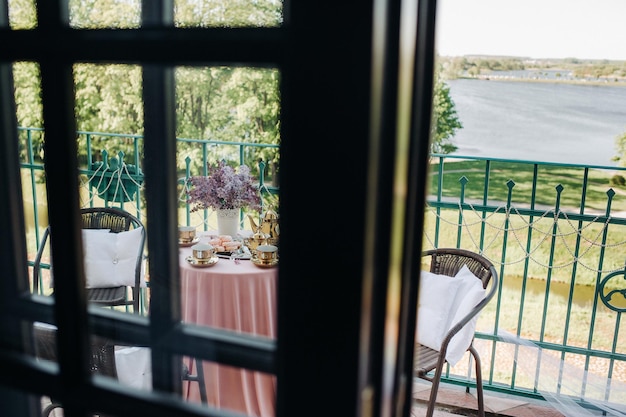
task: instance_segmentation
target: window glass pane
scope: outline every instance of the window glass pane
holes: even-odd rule
[[[182,320],[186,323],[255,336],[264,341],[273,341],[277,336],[276,290],[278,276],[279,220],[278,175],[280,171],[280,71],[274,68],[228,67],[178,67],[176,71],[177,133],[177,160],[180,173],[179,204],[179,225],[189,228],[195,236],[180,236],[179,245]],[[275,378],[271,375],[203,361],[204,377],[208,384],[207,399],[202,396],[199,384],[188,383],[183,386],[190,401],[206,401],[210,404],[252,415],[275,415]],[[275,250],[276,260],[261,261],[254,256],[260,244]],[[233,229],[228,229],[220,218],[221,209],[235,209]],[[242,194],[241,174],[245,174],[252,193]],[[187,357],[186,366],[197,373],[197,361]],[[253,401],[244,401],[246,391],[254,397]],[[208,260],[202,259],[207,251],[216,250],[216,256],[208,253]]]
[[[110,268],[123,271],[127,277],[124,282],[134,283],[137,256],[131,256],[132,251],[126,253],[128,259],[91,259],[106,253],[113,256],[113,252],[105,250],[113,244],[126,245],[139,244],[140,235],[130,229],[142,226],[142,217],[145,213],[142,191],[143,187],[142,162],[143,158],[141,76],[140,68],[135,66],[77,64],[74,69],[75,81],[80,204],[81,208],[102,207],[116,207],[126,212],[128,221],[134,221],[133,225],[125,223],[120,230],[107,221],[95,222],[95,216],[89,219],[83,215],[83,228],[130,232],[117,235],[104,235],[112,238],[105,240],[91,232],[84,232],[87,280],[88,287],[99,287],[103,285],[100,281],[107,276]],[[15,88],[19,131],[25,218],[29,265],[34,269],[30,271],[32,289],[39,294],[50,295],[53,291],[53,269],[51,262],[47,212],[48,200],[43,164],[45,135],[42,128],[39,72],[37,65],[30,63],[17,63],[14,67]],[[147,297],[144,283],[141,292],[142,309]],[[146,273],[145,261],[140,264],[143,284]],[[136,299],[129,290],[128,299]],[[128,306],[117,308],[128,312]]]
[[[273,27],[282,25],[283,20],[283,4],[282,0],[208,0],[203,1],[193,0],[175,0],[175,24],[179,27]]]
[[[471,322],[458,334],[469,336],[456,352],[470,358],[465,351],[476,330],[475,349],[482,358],[483,376],[491,368],[496,376],[489,386],[506,385],[515,390],[536,390],[538,380],[555,376],[558,393],[564,392],[569,366],[577,367],[581,357],[567,353],[575,346],[587,346],[587,364],[594,362],[596,353],[621,344],[612,323],[603,337],[588,330],[605,327],[599,323],[615,318],[584,304],[603,291],[598,290],[599,277],[623,266],[623,259],[613,259],[596,237],[596,217],[581,218],[577,227],[567,218],[572,214],[592,214],[598,206],[615,211],[622,201],[606,197],[622,176],[626,138],[624,117],[613,111],[626,103],[626,51],[621,42],[626,32],[618,17],[626,13],[624,2],[601,1],[591,10],[580,3],[557,1],[541,2],[541,14],[534,13],[531,2],[504,5],[500,2],[442,0],[438,2],[437,19],[438,82],[435,86],[435,119],[432,150],[447,155],[433,164],[425,230],[426,249],[456,247],[472,250],[493,262],[497,271],[505,271],[496,299],[488,303],[476,322]],[[465,202],[470,196],[485,200],[471,207],[473,214],[482,218],[480,239],[462,213],[464,209],[440,210],[441,198]],[[541,356],[536,341],[553,344],[555,351],[561,351],[561,362],[553,373],[546,366],[527,366],[528,358]],[[469,360],[455,362],[453,345],[461,340],[457,334],[447,347],[448,377],[467,379]],[[508,332],[518,335],[523,344],[509,355],[507,343],[485,341]],[[472,291],[456,292],[464,296],[463,304],[455,301],[456,315],[442,327],[446,332],[459,320],[462,305],[471,299]],[[572,236],[587,240],[584,250],[566,236],[564,224],[572,225]],[[417,322],[433,325],[432,315],[421,304]],[[505,224],[512,231],[522,225],[512,236],[499,234],[492,226]],[[623,241],[613,224],[604,238]],[[593,174],[598,176],[598,200],[591,191]],[[561,219],[548,219],[554,206],[561,214]],[[516,207],[532,207],[531,213],[521,213]],[[538,235],[543,220],[547,226],[545,235]],[[573,387],[572,392],[588,392],[588,388]],[[612,373],[607,362],[602,378]],[[497,214],[503,207],[514,216]],[[429,328],[418,325],[418,336]],[[599,396],[609,395],[602,387]],[[480,165],[483,171],[470,172]],[[508,300],[501,309],[499,300]],[[520,246],[512,250],[511,241]]]
[[[42,117],[41,92],[41,87],[39,67],[38,63],[28,62],[16,62],[13,67],[13,72],[15,88],[15,96],[18,126],[25,127],[41,128],[43,125]]]
[[[143,192],[143,112],[141,67],[129,65],[110,65],[76,64],[74,69],[78,149],[78,159],[80,182],[80,201],[83,229],[83,241],[88,299],[103,304],[114,303],[117,311],[132,312],[136,308],[143,312],[147,303],[149,274],[147,270],[146,215],[145,198]],[[110,301],[119,297],[110,290],[101,289],[127,285],[125,301]],[[133,293],[138,275],[140,280],[139,294]],[[118,213],[111,213],[110,208],[114,208]],[[102,234],[102,230],[114,232]]]
[[[78,155],[80,174],[80,207],[93,207],[116,206],[136,216],[141,213],[143,183],[141,166],[143,157],[143,112],[141,67],[129,65],[110,65],[78,64],[74,67],[75,91],[75,104],[78,133]]]
[[[88,29],[107,28],[135,28],[139,27],[141,19],[141,0],[69,0],[70,12],[70,26],[76,28]]]
[[[114,368],[105,368],[106,373],[114,372],[114,376],[121,385],[138,390],[148,391],[152,391],[152,370],[151,351],[149,347],[145,346],[136,346],[126,343],[103,339],[94,339],[101,344],[93,343],[92,348],[97,354],[99,349],[101,353],[108,356],[104,360],[114,359]],[[109,345],[115,346],[112,351],[109,346]],[[113,351],[113,356],[109,355]]]
[[[276,415],[275,405],[276,385],[276,378],[272,375],[260,372],[251,372],[241,368],[222,365],[207,361],[198,361],[191,358],[186,358],[184,363],[185,367],[189,367],[192,378],[202,374],[201,379],[183,382],[183,395],[188,401],[205,404],[227,410],[239,412],[252,416],[272,417]],[[203,384],[206,390],[206,395],[201,394]],[[202,368],[197,367],[198,363],[202,363]]]
[[[21,177],[24,208],[26,241],[29,266],[29,277],[33,278],[33,266],[35,261],[40,261],[40,267],[36,276],[36,283],[31,279],[31,286],[36,293],[46,295],[51,294],[50,268],[49,270],[50,259],[48,249],[38,253],[39,246],[48,223],[47,208],[47,197],[43,167],[43,143],[44,139],[41,94],[41,82],[38,64],[31,62],[16,62],[13,66],[14,85],[19,144],[18,148],[21,167]]]
[[[12,29],[34,29],[37,25],[37,20],[34,0],[8,0],[9,22]]]
[[[266,373],[276,334],[276,288],[279,239],[280,107],[280,72],[275,68],[246,68],[224,67],[196,68],[179,67],[176,74],[176,109],[176,121],[177,159],[181,171],[180,224],[197,224],[197,240],[207,244],[212,236],[224,237],[222,251],[236,253],[237,257],[220,257],[216,265],[192,265],[186,260],[192,245],[180,244],[180,272],[185,268],[197,275],[226,268],[215,287],[192,290],[188,283],[179,297],[184,298],[184,322],[225,331],[234,344],[241,343],[245,360],[229,359],[230,352],[209,358],[241,366],[259,366],[263,373],[204,360],[201,368],[193,357],[208,345],[209,332],[184,346],[186,357],[179,361],[183,372],[183,401],[205,401],[220,408],[267,416],[275,414],[276,378]],[[149,314],[150,292],[146,241],[147,207],[144,190],[144,117],[142,68],[134,65],[108,65],[77,63],[73,66],[75,103],[58,101],[66,96],[56,97],[45,117],[65,119],[65,110],[73,105],[76,129],[55,141],[77,141],[76,157],[87,297],[91,311],[96,303],[115,310],[115,315],[90,314],[89,336],[89,368],[96,374],[116,379],[120,384],[139,390],[151,390],[153,370],[160,376],[162,363],[151,364],[150,343],[132,344],[135,320],[129,320],[130,313]],[[63,247],[55,246],[57,269],[52,264],[51,239],[62,240],[63,229],[47,236],[49,205],[60,204],[58,195],[48,195],[46,187],[66,171],[44,172],[44,160],[50,161],[63,146],[46,148],[41,97],[41,79],[37,63],[14,64],[15,96],[25,212],[29,270],[33,291],[48,296],[53,296],[56,270],[57,300],[62,297],[61,284],[72,280],[63,276],[63,260],[73,259],[73,252],[63,254]],[[248,167],[254,202],[247,197],[232,234],[220,233],[215,209],[190,211],[186,193],[191,175],[204,175],[221,161],[242,174]],[[282,2],[268,0],[260,2],[177,2],[178,26],[262,27],[279,26],[282,22]],[[68,0],[71,28],[141,28],[141,0]],[[40,361],[58,362],[57,347],[68,348],[81,336],[81,326],[62,327],[63,318],[58,319],[66,337],[59,338],[56,326],[32,323],[32,352]],[[12,29],[32,28],[37,26],[34,0],[9,0]],[[129,288],[122,289],[123,299],[139,303],[102,303],[102,292],[110,287],[133,285],[136,274],[142,277],[139,299]],[[251,244],[270,246],[267,259],[251,260]],[[128,215],[121,226],[107,220],[117,208]],[[258,336],[261,347],[236,338],[235,333]],[[85,390],[99,400],[93,406],[104,404],[107,392]],[[132,282],[100,282],[121,275],[132,277]],[[180,355],[183,346],[168,344],[168,355]],[[72,369],[73,357],[65,355],[60,366]],[[225,375],[212,398],[211,386],[219,375]],[[224,304],[203,300],[207,290]],[[206,370],[205,386],[200,396],[200,370]],[[29,310],[32,315],[49,313],[46,307]],[[42,408],[57,402],[55,398],[42,398]],[[95,335],[96,331],[115,335],[115,340]],[[32,392],[46,392],[42,387],[35,380]],[[227,383],[231,377],[243,382],[235,387]],[[111,245],[116,249],[113,258],[107,258]],[[185,13],[199,19],[185,22]],[[77,56],[69,54],[66,61],[76,62]],[[94,216],[92,209],[104,210]],[[217,348],[225,350],[223,340]],[[56,193],[65,195],[62,186]],[[186,394],[195,389],[197,396]],[[64,122],[56,124],[63,131]]]
[[[136,389],[151,389],[151,374],[149,350],[144,348],[126,346],[108,338],[92,335],[90,338],[88,356],[90,372],[95,375],[113,379],[129,388]],[[38,361],[49,362],[59,365],[57,327],[46,323],[36,322],[32,324],[33,344],[33,352]],[[61,415],[62,403],[56,398],[48,396],[41,396],[41,408],[47,410],[56,410],[57,414],[50,415]]]
[[[241,208],[238,228],[245,237],[257,231],[256,227],[261,226],[259,215],[271,211],[264,232],[277,239],[278,193],[280,130],[279,70],[272,68],[227,67],[207,67],[201,68],[179,67],[176,72],[177,130],[177,158],[181,176],[179,221],[181,225],[195,227],[200,231],[218,231],[216,208]],[[223,161],[228,166],[222,169],[235,171],[239,174],[236,179],[246,176],[256,191],[250,195],[208,195],[203,192],[203,186],[210,187],[211,183],[195,187],[186,176],[205,176],[217,170],[218,164]],[[221,250],[225,242],[211,242]],[[234,197],[244,201],[231,201]]]
[[[140,66],[118,64],[114,65],[78,64],[74,66],[77,127],[79,131],[95,131],[125,135],[141,135],[143,130],[142,75]],[[97,149],[112,139],[103,138],[95,138],[96,142],[91,145]],[[127,136],[119,140],[129,143]],[[132,148],[122,149],[127,151]]]
[[[183,321],[191,324],[255,336],[264,342],[273,341],[277,335],[276,296],[278,251],[275,258],[256,266],[250,259],[254,245],[264,243],[279,248],[279,239],[280,107],[280,71],[274,68],[227,67],[178,67],[176,73],[177,159],[180,171],[179,224],[195,226],[199,243],[207,243],[220,235],[216,209],[192,211],[193,204],[188,206],[186,190],[191,186],[187,176],[206,175],[205,167],[214,167],[222,160],[241,174],[241,165],[248,167],[253,193],[258,200],[238,213],[236,231],[223,241],[222,252],[234,252],[243,259],[230,259],[231,253],[223,254],[214,266],[192,265],[185,260],[192,254],[192,247],[184,242],[180,246],[181,296]],[[81,63],[74,66],[75,107],[81,208],[119,208],[140,220],[144,227],[147,217],[143,176],[143,115],[141,67],[130,65],[98,65]],[[39,74],[37,65],[30,63],[15,64],[17,113],[21,128],[24,183],[25,204],[29,232],[29,259],[33,264],[46,228],[48,202],[43,164],[44,156]],[[195,402],[206,401],[210,404],[255,415],[275,415],[275,379],[272,375],[205,361],[200,369],[190,356],[179,362],[183,372],[183,399]],[[111,375],[124,385],[142,390],[152,390],[150,347],[134,345],[123,340],[106,340],[101,349],[94,347],[93,355],[114,353],[115,373]],[[108,277],[118,274],[102,272],[111,267],[120,270],[123,259],[103,259],[110,241],[120,242],[120,235],[131,232],[108,233],[114,226],[100,226],[83,218],[84,229],[102,228],[104,233],[90,229],[83,234],[86,274],[89,283],[93,274]],[[147,264],[135,250],[122,250],[121,254],[140,256],[141,273],[147,283],[140,288],[139,314],[149,315],[150,275]],[[41,282],[37,291],[49,295],[54,289],[48,238],[45,250],[41,252]],[[208,381],[233,378],[242,382],[234,386],[220,383],[220,389],[212,394],[210,388],[202,389],[208,396],[200,395],[200,373]],[[134,306],[119,305],[112,308],[123,314],[134,312]],[[250,403],[244,401],[245,392],[254,392],[258,401]],[[125,294],[130,301],[135,296],[129,289]],[[239,252],[230,247],[228,242],[236,242]],[[127,269],[134,273],[135,262],[131,262]],[[143,256],[149,252],[145,246]]]
[[[77,124],[78,132],[78,151],[81,185],[80,199],[81,207],[93,207],[116,206],[144,220],[141,214],[143,203],[143,178],[141,169],[143,157],[143,122],[142,75],[140,66],[122,65],[110,65],[78,64],[74,67]]]

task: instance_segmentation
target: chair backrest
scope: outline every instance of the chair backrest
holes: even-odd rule
[[[145,246],[145,229],[141,221],[130,213],[118,208],[110,207],[92,207],[81,209],[82,229],[110,229],[111,232],[118,233],[131,230],[132,229],[143,228],[142,236],[136,261],[134,286],[132,288],[132,292],[133,298],[132,303],[136,314],[139,310],[139,300],[142,272],[143,254]]]
[[[455,277],[460,270],[465,266],[471,271],[474,276],[482,282],[482,287],[486,290],[484,295],[479,301],[471,300],[478,303],[474,305],[464,304],[462,309],[458,304],[450,306],[458,311],[453,315],[461,318],[450,322],[451,326],[443,336],[441,344],[441,351],[445,356],[448,345],[454,336],[461,331],[465,325],[475,318],[495,294],[498,286],[498,274],[493,264],[483,256],[477,253],[462,249],[452,248],[438,248],[422,252],[422,259],[430,258],[430,272],[440,275],[445,275],[451,277]],[[471,337],[466,343],[470,344],[473,337],[473,331]],[[454,343],[461,343],[457,341]]]
[[[484,257],[474,252],[462,249],[452,248],[441,248],[424,251],[422,257],[430,257],[430,272],[443,275],[455,276],[465,264],[471,272],[482,281],[484,289],[486,289],[491,279],[497,279],[497,273],[492,263]]]
[[[117,374],[115,358],[115,347],[112,342],[102,337],[92,336],[90,343],[91,347],[90,364],[90,369],[92,373],[96,373],[114,378],[117,378]],[[35,355],[39,358],[56,362],[58,359],[56,337],[56,327],[47,324],[39,323],[33,323],[33,330],[35,350]]]
[[[144,226],[138,218],[127,212],[117,208],[105,207],[94,207],[92,208],[85,208],[81,209],[82,225],[83,229],[110,229],[112,232],[117,233],[130,230],[132,225],[133,229]]]
[[[116,379],[118,378],[116,364],[114,344],[106,339],[98,336],[91,336],[90,343],[89,369],[92,374],[97,374],[110,377]],[[33,344],[34,354],[37,358],[54,362],[58,362],[57,341],[57,327],[50,324],[36,322],[32,324],[33,334]],[[55,409],[60,409],[64,406],[53,397],[51,397],[49,403],[41,409],[41,416],[46,417],[59,414],[52,414]],[[97,416],[106,417],[104,414],[98,413]]]
[[[114,233],[118,233],[139,228],[143,229],[136,259],[134,274],[134,284],[132,288],[132,294],[133,298],[132,303],[135,312],[139,312],[139,297],[141,284],[143,256],[145,245],[145,229],[142,223],[138,218],[127,212],[121,209],[109,207],[94,207],[81,209],[82,229],[108,229]],[[38,294],[41,269],[42,258],[46,244],[50,234],[50,228],[47,227],[42,236],[39,248],[34,261],[33,268],[33,292]]]

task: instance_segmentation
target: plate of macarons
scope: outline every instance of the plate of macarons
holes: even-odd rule
[[[249,250],[245,247],[241,241],[235,239],[229,235],[218,235],[220,236],[211,237],[207,242],[215,248],[215,252],[218,257],[224,258],[250,259],[250,255]]]

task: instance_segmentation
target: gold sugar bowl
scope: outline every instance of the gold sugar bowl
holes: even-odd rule
[[[267,237],[264,233],[259,230],[253,234],[253,235],[245,240],[244,243],[252,252],[256,250],[258,246],[264,245],[267,244]]]

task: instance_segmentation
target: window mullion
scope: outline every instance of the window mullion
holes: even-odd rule
[[[29,291],[27,272],[22,266],[26,264],[27,257],[23,234],[24,224],[21,214],[23,212],[22,195],[18,154],[17,122],[15,116],[15,105],[12,95],[3,93],[0,99],[0,137],[4,138],[2,142],[1,178],[0,191],[19,197],[17,198],[4,200],[0,212],[0,224],[4,233],[1,248],[0,258],[4,268],[9,268],[13,272],[6,275],[15,278],[3,280],[4,291],[2,295],[6,297],[2,305],[6,307],[13,303],[18,292]],[[13,92],[12,66],[10,63],[0,63],[0,92]]]
[[[3,28],[9,28],[8,11],[8,0],[0,0],[0,27]]]
[[[180,361],[168,354],[165,345],[170,344],[164,338],[174,338],[181,319],[179,264],[177,247],[178,237],[177,225],[176,162],[174,70],[160,66],[146,66],[143,73],[144,79],[145,160],[145,173],[147,181],[146,194],[147,205],[150,209],[147,220],[151,291],[150,324],[153,345],[151,362],[163,365],[153,370],[153,386],[158,389],[175,392],[181,391],[181,370]]]
[[[43,60],[41,64],[42,96],[44,127],[46,133],[44,146],[47,195],[55,200],[55,204],[49,204],[48,214],[51,231],[51,250],[54,255],[55,277],[55,312],[58,328],[57,337],[58,359],[61,370],[61,382],[70,398],[74,392],[79,392],[89,379],[89,359],[88,328],[86,307],[85,282],[81,240],[78,189],[77,145],[75,139],[76,129],[74,111],[73,80],[71,65],[52,60]],[[81,410],[68,405],[66,416],[80,415]]]
[[[46,1],[37,1],[37,19],[39,28],[43,30],[50,31],[53,33],[59,29],[68,28],[69,26],[69,0],[46,0]]]
[[[153,27],[163,27],[172,26],[174,18],[174,0],[163,0],[159,1],[153,0],[143,0],[142,5],[142,27],[146,28]]]

